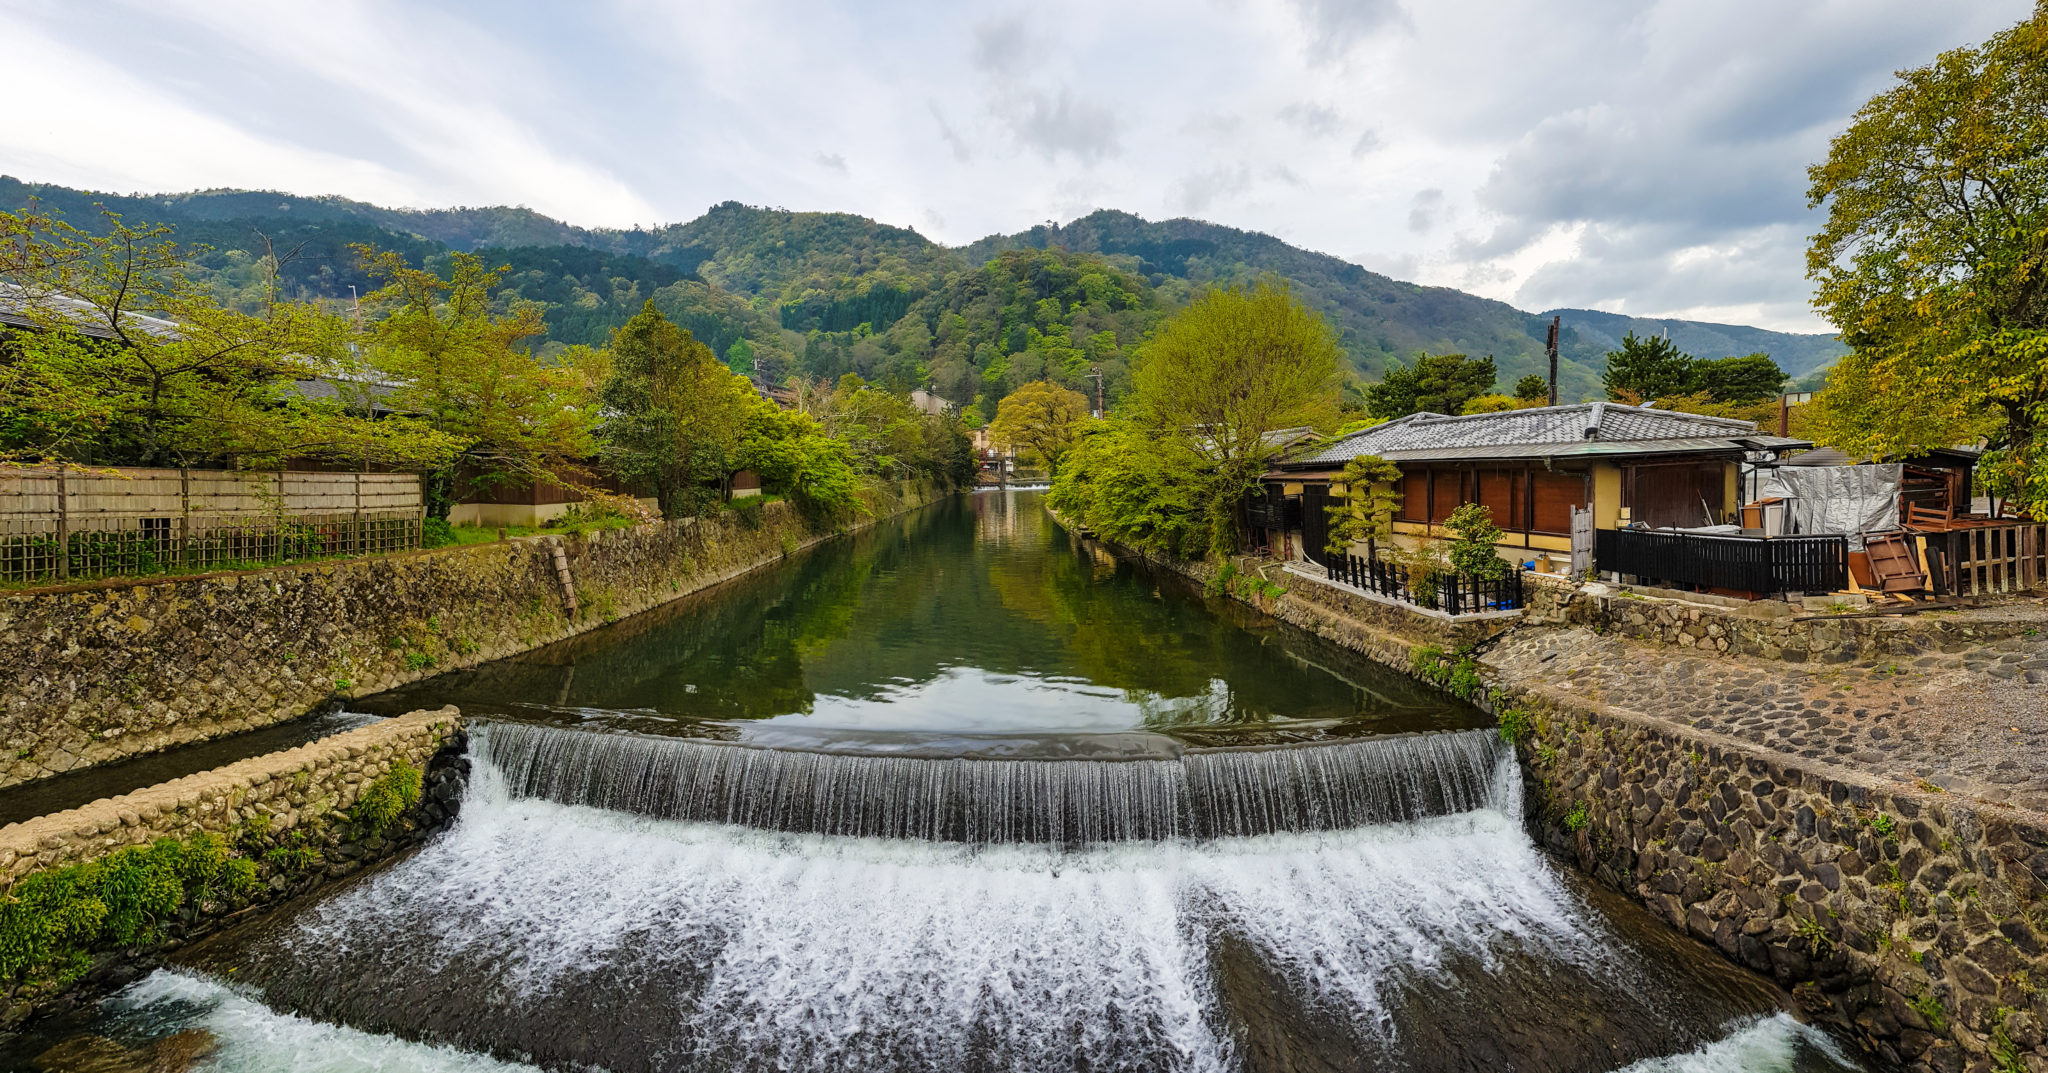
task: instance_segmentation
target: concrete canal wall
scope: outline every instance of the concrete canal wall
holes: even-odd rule
[[[589,630],[764,565],[833,534],[814,530],[786,503],[772,503],[752,518],[733,511],[711,521],[686,520],[569,536],[541,536],[407,554],[223,574],[107,582],[0,595],[0,787],[274,724],[334,699],[365,695],[448,670],[510,656]],[[874,516],[887,516],[938,498],[933,490],[906,488],[881,498]]]

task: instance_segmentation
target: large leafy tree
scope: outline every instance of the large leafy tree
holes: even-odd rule
[[[739,468],[739,453],[752,415],[765,404],[747,378],[731,371],[710,349],[664,316],[650,300],[611,337],[612,373],[599,390],[604,413],[602,454],[608,468],[622,479],[652,486],[664,518],[694,515],[722,497],[732,472]]]
[[[1471,400],[1491,391],[1498,376],[1493,357],[1473,359],[1463,354],[1429,355],[1420,353],[1412,365],[1397,364],[1389,368],[1381,381],[1365,388],[1368,412],[1384,420],[1421,412],[1459,414]]]
[[[1809,203],[1827,210],[1826,224],[1811,242],[1807,258],[1818,310],[1838,327],[1853,352],[1839,361],[1820,400],[1819,435],[1852,453],[1893,456],[1983,439],[1991,449],[1980,471],[1993,489],[2036,517],[2048,517],[2048,476],[2041,430],[2048,413],[2048,174],[2048,3],[2029,19],[1979,45],[1945,52],[1927,66],[1901,72],[1898,83],[1870,100],[1832,145],[1827,161],[1810,169]]]
[[[1288,427],[1333,425],[1337,410],[1341,352],[1330,324],[1277,283],[1263,282],[1254,286],[1211,290],[1166,320],[1145,350],[1135,376],[1135,414],[1156,433],[1171,436],[1186,448],[1171,455],[1190,459],[1207,518],[1211,551],[1222,555],[1237,550],[1240,505],[1282,447],[1266,434]]]
[[[376,420],[331,391],[306,391],[298,385],[342,371],[349,353],[346,323],[311,306],[278,299],[274,268],[259,315],[226,310],[189,278],[192,259],[206,250],[178,245],[165,227],[129,223],[108,212],[96,234],[32,210],[0,218],[0,299],[36,326],[0,337],[0,456],[32,460],[154,465],[277,466],[292,458],[314,458],[345,465],[432,466],[453,454],[453,442],[409,417]]]
[[[1691,393],[1694,389],[1696,361],[1664,336],[1640,337],[1629,331],[1624,337],[1620,349],[1607,352],[1603,383],[1610,399],[1646,401]]]
[[[1090,402],[1079,393],[1046,381],[1035,381],[1019,388],[1001,400],[995,421],[987,428],[991,439],[997,446],[1030,451],[1045,461],[1051,475],[1056,477],[1061,459],[1077,438],[1090,416]]]
[[[545,330],[539,305],[515,299],[501,307],[493,298],[501,275],[470,253],[453,254],[448,278],[410,265],[400,253],[356,246],[372,277],[385,283],[364,301],[379,317],[366,333],[369,372],[386,386],[387,402],[396,411],[412,414],[458,446],[453,458],[426,473],[428,510],[444,518],[455,500],[457,478],[474,488],[529,481],[567,480],[595,452],[593,392],[603,373],[604,355],[587,347],[572,347],[545,359],[531,345]]]

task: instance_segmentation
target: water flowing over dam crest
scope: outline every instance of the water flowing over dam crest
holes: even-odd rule
[[[204,1070],[1073,1071],[1476,1070],[1831,1073],[1862,1068],[1827,1038],[1789,1017],[1782,994],[1552,863],[1522,829],[1520,773],[1512,754],[1472,711],[1412,693],[1297,636],[1214,612],[1195,594],[1096,559],[1045,520],[1032,498],[1010,492],[946,503],[725,593],[728,603],[445,683],[443,697],[475,713],[460,819],[424,848],[311,901],[224,932],[109,1001],[84,1029],[115,1051],[191,1029],[211,1035]],[[861,578],[828,599],[811,581],[820,562]],[[934,696],[987,701],[949,722]],[[36,1041],[48,1056],[82,1053],[76,1036]]]

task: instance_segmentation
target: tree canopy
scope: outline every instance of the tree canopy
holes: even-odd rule
[[[1837,365],[1819,402],[1822,439],[1854,453],[1889,457],[1982,440],[1991,448],[1979,470],[1989,486],[2037,517],[2048,517],[2048,467],[2043,464],[2040,428],[2048,415],[2048,135],[2048,3],[2029,18],[1978,46],[1954,49],[1899,75],[1899,81],[1867,102],[1810,173],[1809,202],[1828,214],[1807,252],[1817,309],[1839,328],[1852,353]]]
[[[501,313],[492,300],[501,275],[472,254],[455,254],[448,277],[410,265],[400,253],[363,248],[358,251],[383,286],[363,300],[379,317],[367,330],[368,371],[386,387],[389,407],[414,416],[458,446],[454,457],[424,474],[428,508],[435,517],[445,517],[455,499],[457,477],[481,489],[512,482],[561,480],[596,452],[594,392],[604,373],[605,355],[586,347],[569,348],[556,357],[542,358],[525,345],[544,331],[540,307],[516,299]]]
[[[82,230],[45,213],[0,214],[0,282],[11,305],[38,328],[0,337],[0,457],[118,464],[272,466],[298,456],[355,465],[433,465],[452,457],[457,444],[440,432],[406,416],[377,421],[333,393],[301,391],[297,383],[343,369],[351,352],[348,324],[310,305],[280,299],[273,276],[258,314],[223,309],[186,271],[202,250],[176,244],[165,227],[128,223],[109,213],[95,233]]]
[[[650,299],[639,313],[611,335],[612,372],[598,395],[604,409],[602,456],[608,468],[621,479],[653,487],[664,518],[694,515],[722,496],[731,473],[738,468],[738,456],[751,414],[765,404],[747,379],[730,371],[709,348],[661,314]]]
[[[1056,476],[1060,460],[1078,437],[1091,412],[1088,399],[1079,393],[1045,381],[1037,381],[1022,386],[1001,400],[995,420],[987,427],[991,441],[1001,447],[1027,451],[1044,460],[1050,474]]]
[[[1428,355],[1418,354],[1413,364],[1397,364],[1389,368],[1381,382],[1366,386],[1367,409],[1375,417],[1390,419],[1420,412],[1460,414],[1471,399],[1490,393],[1498,376],[1493,357],[1472,359],[1463,354]]]

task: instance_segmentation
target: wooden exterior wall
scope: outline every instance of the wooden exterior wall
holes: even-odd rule
[[[419,476],[413,474],[190,470],[137,468],[66,467],[0,470],[0,518],[20,532],[46,526],[53,532],[61,519],[74,531],[119,527],[95,524],[146,518],[261,518],[419,512],[423,506]]]

